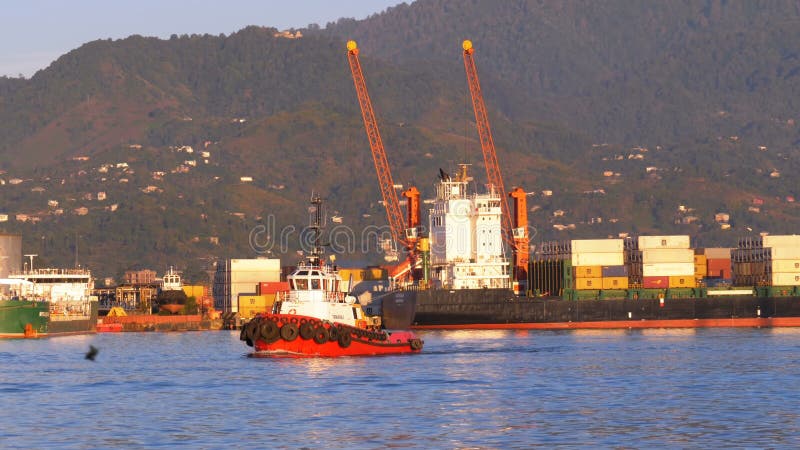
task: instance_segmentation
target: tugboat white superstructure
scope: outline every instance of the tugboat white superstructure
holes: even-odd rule
[[[272,313],[257,316],[243,327],[240,338],[260,354],[302,356],[347,356],[414,353],[421,351],[423,342],[410,331],[381,331],[379,318],[371,318],[366,316],[354,296],[341,292],[341,279],[331,258],[331,264],[324,262],[319,237],[323,217],[321,201],[318,197],[312,197],[312,207],[315,215],[310,228],[314,234],[314,247],[311,253],[288,278],[290,291],[278,293]]]

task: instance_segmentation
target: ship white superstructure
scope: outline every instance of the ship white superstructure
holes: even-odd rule
[[[429,214],[431,278],[434,284],[444,288],[459,289],[494,288],[506,288],[510,287],[509,259],[504,255],[501,218],[502,212],[500,195],[490,186],[485,194],[468,193],[470,179],[467,174],[467,165],[461,165],[461,170],[454,179],[442,172],[436,187],[436,196]]]

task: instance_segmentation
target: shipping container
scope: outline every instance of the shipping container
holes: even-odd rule
[[[628,277],[628,266],[622,265],[616,265],[614,266],[602,266],[601,273],[602,277]]]
[[[766,235],[761,238],[761,242],[763,247],[773,247],[771,248],[780,247],[800,247],[800,235]]]
[[[572,253],[614,253],[623,251],[623,239],[589,239],[587,240],[571,240],[571,249]]]
[[[602,266],[574,266],[575,274],[575,278],[594,278],[602,276]]]
[[[339,268],[338,273],[342,279],[346,283],[352,279],[352,282],[359,282],[365,280],[365,273],[364,269],[358,268]]]
[[[661,288],[665,289],[669,287],[669,276],[647,276],[642,278],[642,286],[647,289]]]
[[[707,261],[707,275],[710,277],[715,277],[727,279],[731,278],[731,259],[716,259],[708,258]]]
[[[642,273],[644,277],[661,276],[694,276],[694,265],[692,261],[684,263],[669,263],[647,264],[643,264],[643,268]]]
[[[800,260],[772,260],[771,265],[771,269],[772,273],[800,273]]]
[[[771,258],[774,260],[800,260],[800,247],[772,247],[770,253]]]
[[[198,301],[208,294],[206,286],[200,285],[183,285],[182,288],[187,297],[194,297]]]
[[[686,249],[690,248],[690,237],[687,235],[668,235],[664,236],[638,236],[638,249],[642,250],[647,249],[663,248],[682,249]]]
[[[257,292],[258,295],[273,294],[289,290],[289,282],[272,281],[270,282],[259,282]]]
[[[249,319],[260,313],[265,313],[270,311],[275,299],[275,294],[259,295],[247,295],[241,294],[238,298],[238,308],[239,316],[244,319]]]
[[[703,254],[709,259],[730,259],[731,255],[731,248],[704,248]]]
[[[707,269],[707,265],[705,264],[695,264],[695,276],[700,278],[704,277],[708,275]]]
[[[594,278],[576,278],[575,283],[576,289],[581,290],[588,290],[593,289],[597,290],[602,288],[602,278],[598,277]]]
[[[572,266],[602,266],[606,265],[610,266],[617,265],[624,265],[624,257],[623,252],[606,252],[604,253],[572,253],[571,258]]]
[[[774,286],[796,286],[800,285],[800,274],[796,273],[773,273],[771,277],[771,284]]]
[[[691,288],[696,287],[696,280],[694,276],[670,276],[669,279],[669,288]]]
[[[364,280],[371,281],[379,281],[387,279],[388,274],[387,270],[379,267],[367,267],[364,271]]]
[[[707,256],[703,254],[695,254],[694,257],[694,261],[695,265],[701,265],[705,266],[707,263]]]
[[[628,282],[628,278],[623,276],[624,277],[602,277],[602,289],[606,290],[615,289],[627,289],[629,284]]]
[[[645,264],[668,263],[685,263],[694,261],[694,251],[691,249],[660,248],[656,249],[644,249],[642,252],[642,262]]]

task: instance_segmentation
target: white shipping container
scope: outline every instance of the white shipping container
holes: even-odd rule
[[[790,273],[772,273],[772,286],[796,286],[800,285],[800,274]]]
[[[694,277],[694,263],[691,261],[687,263],[673,263],[643,264],[642,274],[644,277],[655,276],[685,276]]]
[[[577,253],[573,252],[571,256],[572,266],[615,266],[624,265],[624,254],[621,252],[603,252],[581,253]]]
[[[690,237],[687,235],[666,235],[662,236],[638,236],[638,245],[640,250],[658,248],[663,248],[686,249],[690,248]]]
[[[280,272],[280,259],[254,258],[256,259],[230,259],[230,269],[232,272],[239,271],[276,271]]]
[[[767,235],[762,237],[763,247],[800,247],[800,235]]]
[[[800,273],[800,260],[774,260],[774,258],[771,262],[772,266],[772,273],[791,273],[793,274]]]
[[[657,249],[646,249],[642,250],[642,261],[644,264],[659,263],[679,263],[694,262],[694,249],[659,248]]]
[[[703,253],[707,258],[712,259],[731,259],[731,248],[705,248]]]
[[[583,240],[571,240],[571,249],[573,253],[605,253],[622,252],[624,248],[624,243],[623,239],[587,239]]]
[[[771,247],[771,258],[774,260],[800,260],[800,246],[796,247]]]

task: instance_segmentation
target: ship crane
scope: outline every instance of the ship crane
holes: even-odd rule
[[[408,278],[416,264],[416,251],[420,221],[420,193],[415,187],[411,187],[402,193],[407,199],[407,218],[404,222],[403,216],[383,144],[358,56],[359,50],[355,41],[347,41],[347,55],[360,106],[365,128],[373,158],[392,236],[395,241],[399,243],[406,249],[408,256],[405,262],[397,267],[391,275],[396,278],[403,276]]]
[[[525,192],[519,187],[515,188],[509,195],[514,201],[514,213],[512,218],[497,158],[487,113],[473,56],[474,50],[471,41],[465,40],[462,45],[465,68],[483,154],[489,184],[499,192],[501,200],[502,218],[502,224],[504,240],[512,246],[514,257],[515,276],[518,281],[526,278],[529,255],[529,237],[527,231],[527,210]]]

